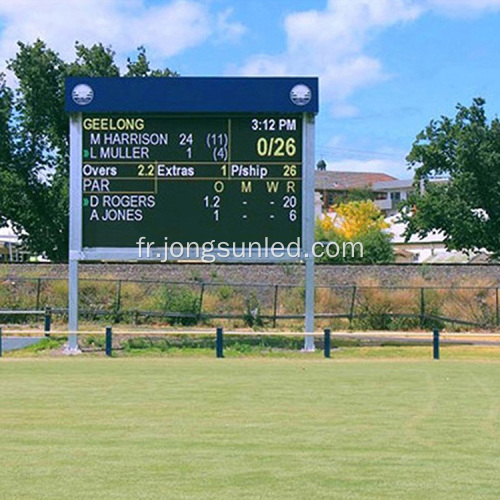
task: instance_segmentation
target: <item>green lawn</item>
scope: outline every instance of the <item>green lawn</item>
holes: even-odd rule
[[[92,499],[320,499],[452,499],[499,498],[500,486],[500,361],[348,360],[309,358],[298,359],[246,358],[218,360],[210,358],[5,358],[0,360],[0,499]]]

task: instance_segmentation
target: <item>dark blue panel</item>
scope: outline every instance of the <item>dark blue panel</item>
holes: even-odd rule
[[[169,78],[96,78],[72,77],[66,79],[66,111],[71,112],[96,113],[105,112],[200,112],[204,113],[235,112],[251,112],[318,113],[318,79],[309,77],[277,78],[224,78],[213,77],[193,78],[189,77]]]

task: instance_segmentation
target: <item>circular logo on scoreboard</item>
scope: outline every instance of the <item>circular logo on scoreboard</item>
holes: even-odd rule
[[[299,106],[303,106],[307,104],[311,101],[312,93],[309,87],[303,84],[297,84],[291,89],[290,94],[290,98],[293,103]]]
[[[73,88],[72,93],[72,98],[75,103],[83,106],[89,104],[93,100],[94,96],[94,91],[89,85],[85,84],[78,84]]]

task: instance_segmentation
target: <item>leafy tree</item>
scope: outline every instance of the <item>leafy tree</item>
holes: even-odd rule
[[[349,255],[343,256],[341,251],[334,259],[326,255],[319,261],[327,262],[332,261],[338,263],[381,263],[394,261],[394,253],[391,243],[391,235],[385,231],[388,227],[383,218],[382,214],[376,205],[369,200],[342,203],[333,207],[334,217],[327,216],[316,222],[316,241],[328,241],[335,242],[341,250],[344,244],[360,242],[363,247],[363,257],[356,251],[354,256]]]
[[[179,77],[178,73],[167,68],[163,69],[164,70],[156,69],[152,70],[146,55],[146,49],[141,45],[138,49],[137,61],[132,61],[129,57],[127,60],[127,73],[123,76],[132,77]]]
[[[410,166],[415,167],[415,191],[405,204],[403,220],[408,223],[406,234],[407,239],[414,234],[424,236],[433,230],[441,230],[445,236],[445,244],[448,249],[465,250],[472,251],[483,248],[497,255],[500,254],[500,121],[496,118],[491,121],[487,120],[484,108],[485,102],[482,98],[475,98],[469,108],[458,104],[455,118],[442,117],[438,120],[433,120],[417,137],[407,158]],[[443,176],[446,182],[429,182],[434,176]]]
[[[120,72],[119,68],[114,61],[115,53],[111,47],[104,47],[101,43],[96,44],[89,48],[76,41],[75,47],[76,57],[75,61],[68,64],[68,76],[112,77],[120,77]]]
[[[376,195],[370,187],[364,187],[362,188],[356,188],[350,189],[344,193],[339,193],[336,200],[337,204],[341,203],[345,203],[353,201],[375,200]]]
[[[70,63],[65,62],[40,39],[30,45],[19,42],[17,55],[8,62],[7,68],[12,71],[18,82],[18,87],[14,92],[7,86],[4,76],[0,74],[0,226],[11,221],[15,230],[21,237],[26,247],[35,253],[44,253],[52,260],[66,260],[68,249],[69,128],[68,117],[64,110],[64,85],[66,76],[120,76],[120,71],[114,60],[115,54],[111,48],[98,43],[89,48],[80,43],[75,44],[76,59]],[[137,61],[128,60],[126,76],[177,76],[169,70],[150,70],[144,47],[139,47]]]
[[[323,223],[326,227],[330,226],[334,230],[340,235],[350,240],[371,231],[380,231],[388,227],[384,220],[383,215],[376,205],[371,201],[354,201],[340,204],[334,207],[334,218],[325,218]]]

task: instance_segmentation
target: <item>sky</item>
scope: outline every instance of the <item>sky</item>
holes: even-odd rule
[[[5,71],[5,61],[15,55],[17,41],[29,43],[41,38],[64,59],[73,60],[75,41],[89,45],[100,42],[114,49],[118,63],[124,68],[128,56],[134,58],[137,47],[144,46],[153,67],[168,67],[184,76],[318,76],[320,84],[320,111],[316,119],[316,161],[324,159],[329,170],[383,172],[403,179],[412,177],[405,160],[416,136],[432,119],[454,115],[456,104],[470,105],[474,97],[484,97],[489,118],[497,117],[500,106],[500,0],[0,0],[0,71]],[[7,74],[8,82],[15,85],[12,75]]]

